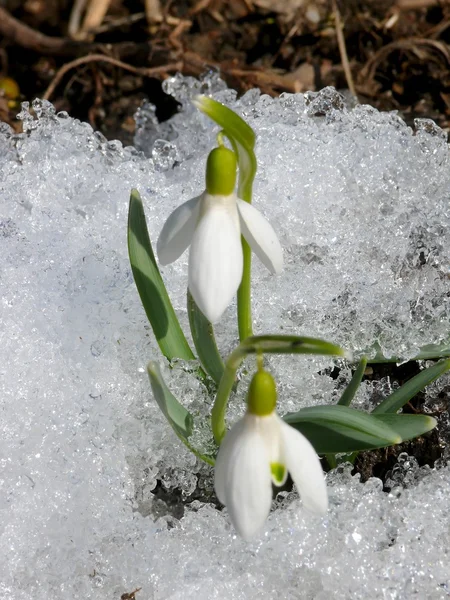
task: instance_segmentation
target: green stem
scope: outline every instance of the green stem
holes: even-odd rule
[[[225,368],[219,386],[211,414],[211,426],[215,441],[219,446],[226,432],[225,416],[229,397],[235,382],[237,370],[246,356],[253,354],[259,356],[267,353],[272,354],[310,354],[343,356],[347,355],[344,350],[338,346],[319,339],[289,335],[264,335],[262,336],[252,336],[241,342],[229,356],[225,363]]]
[[[330,469],[333,469],[337,467],[337,463],[336,456],[335,454],[326,454],[325,457],[329,465]]]
[[[225,363],[225,367],[217,392],[211,415],[211,426],[215,441],[219,446],[226,433],[226,429],[225,418],[228,400],[234,384],[237,370],[245,357],[246,353],[240,345],[232,352]]]
[[[360,360],[359,364],[350,382],[337,403],[338,405],[349,406],[350,405],[360,386],[367,364],[367,357],[363,356]]]
[[[253,335],[252,320],[251,295],[251,248],[243,237],[241,237],[242,250],[243,254],[243,273],[240,285],[237,294],[237,315],[239,338],[241,342]],[[251,204],[253,183],[257,167],[256,158],[251,148],[251,152],[246,151],[234,138],[229,136],[229,140],[232,146],[234,151],[239,157],[239,173],[238,194],[239,198]]]
[[[241,283],[238,289],[237,298],[237,313],[238,321],[239,339],[241,342],[247,338],[253,335],[252,326],[251,293],[251,250],[246,241],[242,237],[243,263],[243,273]]]
[[[237,298],[237,314],[239,337],[240,342],[253,335],[252,320],[251,293],[251,248],[243,237],[241,237],[242,250],[243,254],[243,273],[241,283],[238,289]],[[238,194],[241,199],[251,204],[252,200],[252,189],[254,177],[256,170],[256,160],[254,157],[254,163],[250,169],[245,173],[245,167],[240,164],[240,169],[238,190]],[[238,146],[232,142],[234,150],[241,156]]]

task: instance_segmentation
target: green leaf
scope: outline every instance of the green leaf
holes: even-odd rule
[[[354,374],[348,386],[347,386],[337,404],[341,406],[349,406],[351,403],[359,387],[367,365],[367,357],[362,357]],[[327,454],[326,457],[330,468],[335,468],[338,464],[335,454]],[[356,453],[352,453],[347,460],[353,462],[352,457],[356,457]]]
[[[144,308],[162,353],[169,359],[178,358],[189,360],[195,358],[182,331],[158,268],[153,251],[149,236],[142,202],[139,192],[133,188],[130,199],[128,222],[128,245],[129,257],[135,282]]]
[[[424,370],[409,380],[379,404],[371,413],[377,415],[389,413],[395,413],[401,408],[418,393],[440,376],[450,369],[450,359],[446,359]]]
[[[150,362],[147,367],[149,377],[155,400],[176,434],[183,443],[199,458],[210,465],[214,465],[214,458],[201,452],[192,445],[189,440],[193,432],[194,424],[194,420],[192,414],[184,407],[181,404],[170,391],[165,382],[161,374],[158,364],[154,362]]]
[[[224,371],[224,365],[216,344],[212,325],[199,309],[188,290],[187,298],[188,312],[191,333],[198,356],[205,370],[218,385]]]
[[[395,431],[400,435],[403,441],[409,440],[422,435],[432,430],[437,425],[437,421],[433,417],[425,415],[416,415],[406,414],[402,415],[392,414],[378,414],[374,417]]]
[[[197,108],[222,128],[224,133],[229,139],[238,158],[239,164],[239,174],[238,195],[247,202],[251,202],[251,194],[252,186],[257,166],[254,150],[256,137],[252,128],[238,115],[233,111],[224,105],[208,97],[200,95],[193,99],[193,103]]]
[[[420,349],[419,354],[415,358],[415,360],[426,360],[443,358],[450,357],[450,344],[447,342],[442,344],[430,344],[425,346]]]
[[[330,406],[321,406],[304,408],[297,412],[288,414],[283,417],[285,421],[306,436],[319,454],[332,454],[350,452],[390,446],[401,442],[402,438],[392,427],[382,422],[373,416],[344,406],[334,405]]]
[[[341,347],[326,341],[319,339],[307,337],[290,335],[261,335],[259,336],[251,336],[243,341],[238,348],[241,353],[246,355],[258,353],[289,354],[307,354],[328,355],[348,357],[348,353]]]
[[[154,362],[149,362],[147,369],[155,399],[159,407],[174,430],[183,441],[187,441],[193,430],[193,417],[179,402],[170,391],[163,380],[158,364]]]
[[[367,357],[362,357],[356,370],[349,384],[343,393],[337,404],[343,406],[349,406],[351,403],[359,387],[367,365]]]
[[[445,358],[450,357],[450,345],[449,340],[440,344],[429,344],[422,347],[417,355],[409,360],[437,360],[441,358]],[[401,357],[392,357],[388,358],[384,357],[380,350],[378,345],[376,345],[377,352],[374,358],[372,358],[368,361],[370,364],[375,363],[396,363],[401,362]]]
[[[325,457],[327,461],[330,468],[331,469],[333,469],[337,467],[338,466],[338,462],[335,454],[329,453],[331,454],[325,454]]]

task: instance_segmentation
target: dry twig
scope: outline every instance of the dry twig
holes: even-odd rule
[[[63,65],[58,71],[46,90],[42,97],[48,100],[67,72],[76,67],[92,62],[105,62],[139,75],[146,77],[153,77],[156,75],[164,74],[182,69],[182,62],[147,68],[133,66],[111,57],[99,54],[92,54],[87,56],[76,59]]]
[[[114,53],[115,57],[124,58],[135,55],[138,50],[142,52],[144,47],[150,51],[153,45],[149,42],[143,42],[137,43],[133,41],[126,42],[120,42],[113,44],[104,44],[92,42],[76,41],[68,38],[64,38],[47,36],[31,28],[15,18],[7,11],[0,7],[0,37],[3,36],[12,43],[21,47],[29,49],[40,54],[56,56],[78,56],[101,52]]]
[[[7,11],[0,6],[0,34],[12,42],[22,47],[30,49],[43,54],[56,54],[61,55],[74,54],[74,48],[81,48],[76,42],[67,39],[47,36],[35,30],[16,19]]]
[[[180,38],[182,34],[192,26],[192,22],[188,20],[180,20],[180,21],[175,28],[168,37],[169,41],[173,47],[183,53],[183,45],[179,38]]]
[[[79,34],[86,36],[94,29],[102,24],[104,18],[108,10],[111,0],[90,0],[90,2],[88,5],[83,23],[81,28]]]
[[[352,75],[349,63],[343,31],[343,25],[339,9],[336,0],[332,0],[332,5],[335,18],[337,40],[342,64],[344,71],[348,87],[352,96],[357,98],[357,94]]]
[[[75,0],[73,4],[69,19],[68,27],[68,31],[69,35],[72,39],[77,39],[77,36],[80,29],[81,17],[86,6],[87,0]]]
[[[416,10],[433,6],[436,6],[442,3],[440,0],[397,0],[396,7],[401,10]]]
[[[198,0],[194,6],[189,10],[189,15],[193,16],[204,10],[208,8],[212,0]]]
[[[397,50],[403,50],[412,52],[421,60],[425,60],[424,49],[429,50],[436,50],[443,55],[446,61],[450,64],[450,50],[448,46],[442,42],[435,40],[423,38],[410,38],[403,40],[398,40],[384,46],[378,50],[364,66],[360,73],[360,80],[373,79],[378,66],[384,60],[393,52]]]
[[[159,0],[145,0],[145,11],[148,24],[151,25],[155,23],[159,23],[163,21],[163,15],[160,2]]]
[[[129,25],[137,22],[142,20],[146,18],[145,12],[139,12],[115,19],[105,19],[104,23],[91,31],[92,34],[104,33],[125,25]]]

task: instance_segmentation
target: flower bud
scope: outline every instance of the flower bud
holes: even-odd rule
[[[221,146],[212,150],[208,156],[206,170],[206,189],[209,194],[214,195],[229,196],[234,190],[236,181],[237,167],[237,162],[235,153],[231,150],[223,146]]]
[[[258,370],[254,376],[250,384],[247,398],[248,406],[248,412],[253,415],[262,416],[270,415],[275,410],[277,398],[276,385],[272,376],[266,371],[262,370]]]

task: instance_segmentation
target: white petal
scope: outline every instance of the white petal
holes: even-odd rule
[[[202,196],[198,196],[182,204],[170,214],[162,229],[157,242],[157,251],[159,262],[163,265],[169,264],[177,260],[190,244],[194,233],[198,218],[200,202]]]
[[[234,424],[230,430],[226,433],[225,437],[222,441],[219,450],[215,463],[214,480],[214,486],[217,497],[222,504],[226,505],[226,493],[227,485],[226,480],[229,464],[233,462],[233,453],[235,450],[240,438],[246,427],[247,423],[245,417]]]
[[[280,419],[275,411],[265,416],[259,417],[259,430],[267,449],[268,449],[270,462],[282,462],[284,458],[282,444],[282,432],[280,424]]]
[[[281,245],[275,232],[270,224],[261,213],[250,204],[238,198],[237,205],[240,217],[242,234],[262,263],[273,273],[279,274],[282,270],[283,266],[283,254]]]
[[[259,418],[259,430],[262,437],[269,456],[269,460],[270,466],[275,465],[279,465],[284,467],[284,475],[282,481],[277,480],[273,473],[271,472],[272,483],[277,486],[283,486],[287,478],[288,469],[285,463],[284,451],[282,434],[283,432],[280,425],[280,419],[277,414],[274,412],[270,414]]]
[[[242,278],[243,262],[242,249],[239,230],[236,225],[230,208],[222,205],[208,207],[198,224],[191,243],[189,259],[189,289],[199,308],[211,323],[217,322],[231,301],[239,286]]]
[[[328,499],[326,485],[321,465],[318,457],[311,443],[299,432],[284,422],[280,419],[282,429],[283,447],[286,465],[297,488],[304,505],[310,512],[321,515],[326,513],[328,506]]]
[[[267,451],[263,440],[258,430],[257,417],[246,415],[243,419],[233,426],[220,447],[215,466],[215,488],[217,496],[227,507],[230,519],[238,533],[245,539],[250,539],[261,530],[270,511],[272,496],[271,476]]]

